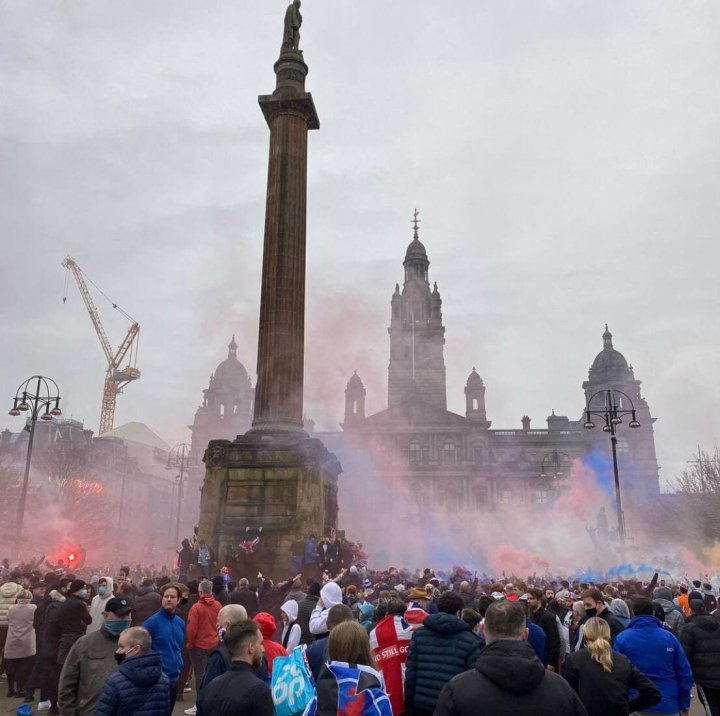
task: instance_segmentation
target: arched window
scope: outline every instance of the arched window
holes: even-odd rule
[[[479,403],[477,398],[473,398],[471,407],[473,411],[475,411],[479,410]]]

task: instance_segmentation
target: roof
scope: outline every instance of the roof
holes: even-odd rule
[[[127,441],[157,448],[167,451],[171,449],[170,445],[145,424],[140,422],[130,422],[113,429],[103,434],[99,437],[115,437]]]
[[[429,427],[441,425],[448,428],[464,426],[471,424],[466,417],[427,403],[417,396],[411,396],[402,403],[370,416],[356,424],[352,428],[369,429],[375,429],[381,427],[396,427],[402,424],[408,428]]]
[[[428,258],[426,250],[423,244],[419,240],[418,238],[414,238],[412,242],[408,246],[406,251],[405,262],[421,260],[421,261],[428,262]]]

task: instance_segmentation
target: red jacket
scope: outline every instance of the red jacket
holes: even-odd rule
[[[222,606],[212,595],[203,595],[191,608],[189,612],[186,633],[187,648],[198,648],[211,650],[217,647],[219,643],[217,628],[217,616]]]
[[[280,643],[276,642],[272,639],[277,629],[277,625],[273,616],[266,612],[260,612],[255,616],[255,620],[259,627],[263,638],[263,645],[268,666],[268,671],[271,675],[272,669],[272,664],[275,657],[280,656],[287,656],[287,651]]]

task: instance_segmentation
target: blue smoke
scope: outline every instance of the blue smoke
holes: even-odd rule
[[[595,473],[598,486],[611,502],[613,509],[616,509],[615,496],[613,467],[611,456],[605,452],[595,447],[582,458],[582,462]]]

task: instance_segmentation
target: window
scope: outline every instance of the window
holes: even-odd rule
[[[484,459],[483,456],[483,452],[482,447],[478,446],[473,446],[474,459],[475,463],[479,465],[483,464]]]
[[[508,504],[512,502],[513,498],[513,494],[512,490],[506,489],[502,489],[499,493],[498,499],[500,504]]]
[[[473,506],[474,510],[481,511],[487,509],[487,489],[475,489],[472,494],[473,502]]]
[[[473,411],[477,411],[479,408],[478,398],[473,398],[472,401],[472,406],[471,406]]]
[[[457,450],[455,442],[451,439],[447,439],[444,443],[443,448],[443,453],[442,462],[445,464],[457,464]]]
[[[422,450],[420,445],[418,441],[412,440],[409,446],[409,461],[411,465],[416,465],[421,463],[422,457]]]
[[[535,504],[547,504],[548,500],[548,490],[537,490],[533,496],[533,500]]]

